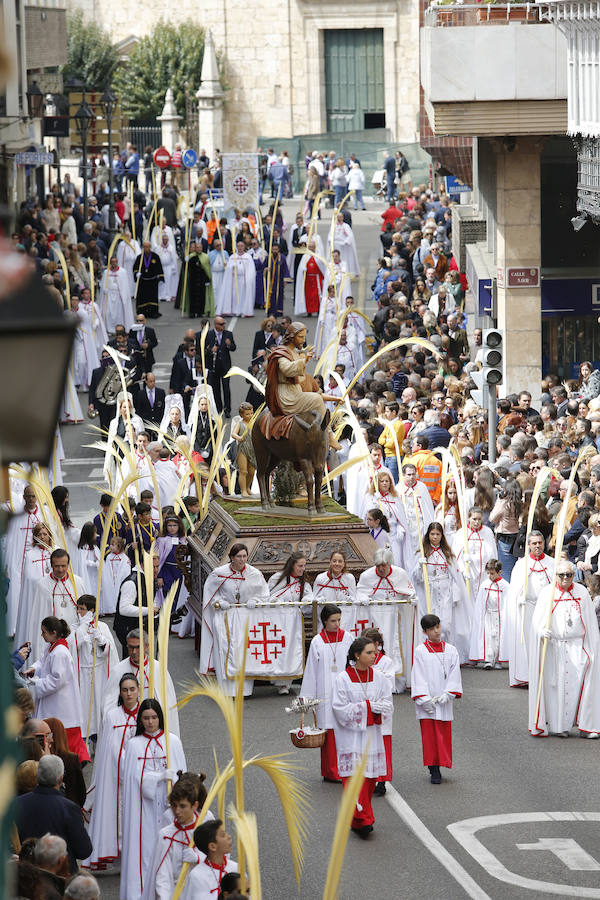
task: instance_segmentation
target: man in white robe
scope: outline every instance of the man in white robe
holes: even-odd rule
[[[129,280],[126,271],[119,267],[117,257],[113,255],[110,261],[110,268],[103,272],[101,282],[102,293],[101,304],[102,313],[107,331],[113,333],[117,324],[123,324],[127,333],[133,328],[134,322]]]
[[[531,623],[539,595],[544,588],[551,584],[554,571],[554,558],[544,553],[544,538],[540,531],[531,531],[529,541],[529,552],[527,556],[517,560],[511,575],[510,586],[506,607],[506,645],[508,649],[509,671],[509,682],[511,686],[526,685],[528,681],[528,654]],[[525,580],[527,566],[527,586],[525,594]]]
[[[162,224],[157,225],[152,229],[151,236],[151,250],[157,253],[163,242],[163,235],[167,235],[169,245],[174,249],[176,249],[176,244],[173,229],[163,221]]]
[[[69,555],[65,550],[59,548],[51,554],[51,572],[38,580],[35,586],[32,605],[28,615],[29,623],[29,639],[32,645],[31,659],[39,659],[45,647],[40,631],[41,623],[44,618],[52,615],[65,620],[71,629],[78,625],[77,606],[77,598],[85,592],[83,582],[78,576],[69,574]]]
[[[226,679],[223,663],[224,656],[227,648],[219,647],[215,619],[233,605],[244,605],[248,608],[255,608],[257,601],[266,602],[269,598],[269,591],[263,575],[259,570],[247,564],[248,553],[246,545],[235,543],[230,550],[230,562],[213,570],[206,580],[203,595],[202,634],[199,672],[204,675],[214,671],[220,686],[231,696],[235,695],[236,686],[235,681]],[[251,695],[253,688],[253,679],[245,679],[244,684],[244,696]],[[220,609],[215,608],[215,603],[219,603]]]
[[[90,335],[99,358],[102,350],[108,341],[108,337],[98,302],[92,302],[90,289],[86,287],[81,290],[78,314],[83,318]]]
[[[73,379],[76,387],[88,391],[94,369],[99,368],[100,362],[94,339],[91,322],[82,311],[80,301],[74,296],[71,300],[71,311],[79,316],[79,323],[75,333],[72,358],[73,372]]]
[[[133,271],[133,267],[135,260],[141,253],[141,247],[138,241],[133,239],[130,232],[127,229],[124,233],[124,239],[118,242],[116,252],[119,267],[124,269],[127,274],[129,285],[129,295],[131,299],[135,292],[135,280]]]
[[[343,213],[338,213],[335,225],[332,222],[333,236],[333,242],[330,228],[328,244],[340,252],[341,261],[343,262],[348,272],[354,275],[359,275],[361,271],[356,248],[356,243],[352,229],[349,225],[344,222]]]
[[[6,551],[5,568],[9,581],[7,596],[7,635],[12,636],[15,632],[17,611],[19,606],[19,600],[24,567],[27,550],[32,546],[33,528],[36,524],[43,521],[37,502],[33,487],[27,485],[23,491],[24,509],[13,516],[9,521],[6,540]]]
[[[229,259],[229,253],[223,250],[221,240],[216,236],[208,255],[211,269],[211,282],[213,290],[214,301],[216,310],[220,308],[224,280],[227,263]]]
[[[485,567],[489,559],[498,559],[498,552],[493,533],[489,527],[482,524],[482,510],[473,506],[469,512],[469,517],[466,528],[467,532],[467,546],[468,562],[465,558],[465,550],[464,535],[462,529],[454,535],[451,546],[462,572],[470,582],[471,601],[474,601],[485,578]]]
[[[392,473],[383,464],[383,451],[380,445],[376,444],[366,445],[366,436],[364,441],[356,441],[352,444],[348,456],[349,461],[354,458],[370,455],[371,465],[367,459],[350,467],[346,474],[346,507],[349,513],[363,517],[367,500],[367,493],[375,478],[380,474],[384,473],[393,478]]]
[[[160,258],[165,278],[163,282],[159,284],[158,294],[159,300],[168,301],[174,301],[177,291],[179,277],[178,268],[178,260],[175,248],[170,244],[168,234],[162,231],[161,244],[156,248],[156,252]]]
[[[78,599],[77,608],[79,624],[72,629],[67,641],[77,673],[83,713],[82,735],[85,740],[88,735],[97,735],[101,721],[103,698],[110,673],[119,660],[117,651],[112,634],[108,626],[102,622],[95,623],[95,598],[91,595],[83,595]],[[90,699],[92,692],[92,671],[94,671],[93,700],[90,717]]]
[[[127,634],[127,645],[128,655],[112,669],[106,688],[102,714],[105,718],[107,713],[118,705],[119,689],[119,681],[125,673],[132,673],[140,684],[140,697],[143,693],[144,699],[149,697],[149,680],[150,662],[148,656],[149,643],[147,633],[143,635],[145,651],[144,656],[144,676],[142,685],[140,670],[140,634],[138,629],[134,629]],[[176,706],[177,700],[171,676],[167,673],[168,694],[167,701],[169,730],[179,736],[180,733],[178,710]],[[165,705],[160,692],[160,666],[158,660],[153,660],[155,697],[160,703],[164,711]]]
[[[600,634],[592,600],[586,588],[582,585],[573,583],[574,567],[567,560],[561,560],[556,568],[556,582],[541,590],[532,619],[529,648],[529,730],[532,735],[538,737],[554,734],[567,738],[575,725],[583,737],[600,738]],[[543,668],[542,663],[544,642],[546,650]]]
[[[355,311],[354,306],[354,298],[348,295],[345,300],[347,312],[344,328],[346,332],[348,345],[354,352],[357,364],[357,370],[361,368],[365,361],[365,353],[366,323],[362,316]]]
[[[398,483],[398,493],[405,502],[405,507],[410,528],[414,557],[420,557],[420,551],[419,532],[422,538],[434,518],[434,508],[429,491],[424,483],[418,480],[416,467],[411,463],[402,466],[404,484]]]
[[[336,365],[344,365],[344,380],[347,386],[356,374],[359,367],[358,362],[358,353],[349,344],[346,330],[341,331],[337,354]]]
[[[254,305],[256,290],[256,271],[253,259],[245,249],[243,242],[238,242],[235,253],[228,260],[223,280],[220,302],[220,306],[216,306],[216,314],[220,316],[238,316],[249,317],[254,314]]]

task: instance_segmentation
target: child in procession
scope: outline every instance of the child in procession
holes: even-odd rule
[[[502,578],[502,563],[496,559],[490,559],[485,566],[487,577],[482,583],[475,602],[470,644],[470,661],[486,669],[501,668],[508,663],[508,658],[505,622],[507,598],[510,586],[508,582]]]

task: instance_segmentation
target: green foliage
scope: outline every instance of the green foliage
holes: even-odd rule
[[[185,86],[187,81],[190,92],[194,93],[199,88],[204,48],[205,29],[188,20],[177,27],[160,21],[149,35],[142,39],[132,52],[126,65],[119,68],[114,83],[115,90],[122,99],[123,111],[134,120],[149,121],[161,114],[167,89],[172,88],[178,113],[185,117]]]
[[[103,91],[110,82],[119,63],[119,56],[111,41],[109,34],[97,24],[84,22],[81,10],[69,15],[67,21],[67,64],[61,68],[65,82],[74,78],[80,80],[87,88]]]
[[[304,482],[303,474],[295,470],[293,464],[289,461],[281,461],[276,467],[273,480],[273,495],[277,505],[289,506],[298,494],[300,487]]]

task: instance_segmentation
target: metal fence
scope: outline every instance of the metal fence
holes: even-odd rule
[[[121,132],[122,148],[128,142],[136,146],[140,152],[147,146],[151,146],[154,150],[162,145],[162,135],[161,126],[158,124],[134,122],[130,122],[122,126]]]
[[[374,129],[369,131],[349,132],[332,132],[310,135],[301,135],[293,138],[259,137],[256,144],[265,151],[271,147],[277,154],[286,149],[293,166],[292,182],[295,193],[303,190],[306,179],[305,156],[314,150],[327,153],[334,151],[336,155],[347,159],[352,152],[356,155],[365,174],[365,191],[367,195],[377,192],[373,182],[373,175],[381,170],[385,151],[392,154],[399,150],[405,155],[410,166],[410,176],[413,184],[429,182],[431,158],[418,143],[391,143],[389,131],[385,129]]]

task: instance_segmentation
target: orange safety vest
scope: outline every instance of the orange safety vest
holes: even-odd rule
[[[433,453],[428,450],[419,450],[411,456],[409,460],[405,460],[404,465],[409,464],[413,464],[417,471],[418,479],[425,484],[435,507],[440,502],[441,496],[442,465],[438,458]]]

